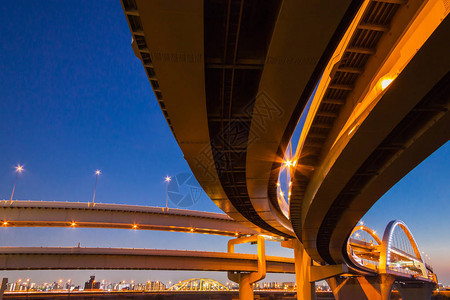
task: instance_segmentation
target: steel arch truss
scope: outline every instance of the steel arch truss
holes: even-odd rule
[[[392,274],[397,276],[407,278],[416,278],[420,280],[433,281],[435,277],[431,268],[424,261],[412,233],[404,222],[397,220],[393,220],[387,226],[384,232],[382,240],[370,227],[360,225],[356,226],[353,230],[348,239],[346,248],[348,260],[358,271],[382,274]],[[370,238],[374,238],[369,242],[363,238],[361,232],[368,234]]]
[[[191,279],[185,280],[178,283],[174,285],[170,288],[170,290],[175,291],[225,291],[229,290],[228,288],[219,282],[211,279],[199,278],[193,278]]]

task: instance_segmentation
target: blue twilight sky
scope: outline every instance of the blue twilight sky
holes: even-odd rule
[[[3,1],[0,10],[0,139],[0,199],[9,199],[14,181],[14,166],[18,163],[24,164],[26,170],[18,180],[15,198],[25,200],[91,201],[97,168],[102,170],[97,189],[96,202],[165,206],[164,176],[190,171],[164,119],[140,62],[134,55],[130,45],[131,37],[119,0],[109,1]],[[390,190],[373,208],[363,220],[380,233],[391,219],[401,219],[408,224],[422,250],[429,254],[441,282],[450,283],[450,233],[450,190],[449,161],[450,147],[448,142]],[[123,247],[225,251],[228,238],[193,234],[118,230],[53,228],[0,228],[0,246],[76,246],[80,241],[82,246],[99,247]],[[95,272],[98,278],[110,281],[129,280],[151,280],[176,281],[197,276],[206,276],[226,282],[226,274],[216,273],[133,271],[38,271],[32,272],[0,272],[1,277],[7,276],[11,281],[30,276],[35,283],[70,278],[80,284]],[[220,212],[218,208],[204,197],[190,209]],[[269,242],[268,251],[274,255],[292,255],[291,251]],[[292,281],[292,275],[271,275],[266,280]],[[256,251],[250,247],[241,247],[242,251]]]

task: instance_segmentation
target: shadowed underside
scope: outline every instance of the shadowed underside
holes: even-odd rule
[[[314,260],[331,264],[344,262],[346,258],[346,241],[355,224],[388,189],[448,139],[448,70],[448,18],[444,3],[437,1],[396,0],[358,1],[230,0],[165,1],[123,0],[123,7],[133,35],[133,48],[137,57],[141,59],[163,113],[192,171],[210,198],[232,218],[255,231],[287,238],[298,237]],[[317,91],[312,102],[301,137],[292,178],[289,219],[282,212],[277,197],[277,180],[285,151],[299,119],[316,85]],[[403,46],[409,53],[421,48],[422,44],[409,44],[402,40],[416,34],[420,40],[428,29],[431,36],[420,51],[405,62],[371,102],[366,100],[382,81],[397,52],[400,61],[403,54],[396,48]],[[441,20],[422,18],[429,11],[436,11]],[[443,24],[431,35],[435,27],[444,19]]]
[[[238,221],[258,231],[285,237],[294,237],[289,221],[269,199],[268,187],[274,161],[282,160],[279,154],[285,141],[292,133],[299,117],[330,56],[362,1],[328,1],[324,3],[273,0],[269,1],[256,0],[204,1],[176,1],[170,4],[154,1],[122,1],[133,36],[133,47],[137,56],[142,60],[155,93],[168,122],[194,174],[210,198],[225,212]],[[322,5],[327,5],[329,9],[324,10]]]
[[[346,255],[346,240],[355,225],[380,197],[417,165],[446,142],[450,136],[449,127],[450,83],[449,78],[450,62],[447,54],[450,50],[450,44],[447,37],[450,31],[450,21],[447,16],[392,84],[378,100],[366,110],[344,134],[338,135],[335,127],[335,136],[328,139],[328,151],[323,153],[320,162],[311,176],[304,196],[301,235],[304,245],[314,259],[332,264],[344,262]],[[346,106],[334,126],[342,126],[344,118],[349,118],[351,110],[344,111]]]

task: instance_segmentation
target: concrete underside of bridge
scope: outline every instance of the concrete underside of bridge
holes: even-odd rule
[[[189,1],[173,0],[169,6],[165,1],[123,0],[123,5],[133,38],[133,48],[137,57],[142,61],[162,111],[192,171],[210,198],[233,219],[257,232],[287,238],[298,237],[290,245],[294,250],[299,300],[314,298],[313,281],[325,273],[335,286],[336,296],[341,298],[360,292],[362,299],[387,299],[393,282],[393,276],[351,277],[341,282],[338,277],[328,276],[340,268],[331,267],[313,271],[312,260],[330,265],[347,263],[346,250],[347,239],[355,224],[387,190],[447,140],[449,119],[447,98],[448,82],[448,17],[423,46],[409,47],[418,53],[398,76],[386,92],[377,94],[377,102],[364,108],[352,130],[344,129],[354,112],[380,70],[425,4],[433,1],[408,0],[364,1],[360,0],[320,1],[271,0]],[[286,149],[300,116],[329,61],[341,50],[346,53],[332,68],[342,81],[332,79],[329,93],[320,113],[312,115],[317,121],[306,152],[314,148],[315,159],[299,161],[298,169],[309,168],[307,180],[293,180],[289,220],[278,204],[277,179]],[[241,284],[243,297],[250,297],[251,275],[241,274],[234,279]],[[342,49],[337,46],[347,38],[353,41]],[[360,12],[361,20],[356,24],[351,23]],[[350,36],[344,37],[351,26],[353,31]]]
[[[273,204],[268,193],[269,181],[273,172],[273,163],[281,162],[283,150],[328,60],[346,28],[361,4],[362,0],[292,1],[271,0],[225,1],[172,1],[170,5],[163,1],[123,0],[123,6],[134,39],[133,48],[137,57],[141,59],[164,115],[192,171],[210,198],[231,217],[254,230],[267,234],[288,237],[294,236],[289,220]]]
[[[450,104],[450,75],[449,71],[450,61],[450,42],[448,38],[450,30],[450,18],[447,16],[392,84],[380,100],[368,113],[367,117],[352,134],[345,133],[341,139],[348,140],[342,145],[338,140],[333,150],[326,153],[326,157],[308,187],[312,192],[305,196],[304,209],[305,216],[302,231],[304,245],[311,257],[316,261],[332,264],[345,262],[345,246],[349,235],[357,223],[380,197],[421,162],[449,140],[450,115],[448,111]]]
[[[257,232],[289,238],[297,236],[315,261],[332,264],[345,262],[343,250],[348,235],[361,216],[394,184],[448,139],[448,135],[442,129],[447,123],[446,106],[416,107],[448,70],[448,25],[442,24],[419,51],[408,67],[395,80],[377,105],[369,107],[363,121],[355,131],[339,140],[339,134],[374,77],[424,5],[430,1],[373,1],[351,0],[329,1],[256,0],[204,1],[174,1],[169,5],[163,1],[123,0],[123,8],[133,36],[133,50],[144,66],[157,100],[190,168],[210,198],[233,219]],[[341,50],[347,54],[333,66],[333,73],[339,74],[344,83],[331,82],[334,97],[327,97],[321,107],[334,107],[313,115],[317,120],[308,150],[317,149],[314,161],[303,165],[315,171],[308,182],[293,181],[289,220],[277,204],[277,177],[287,145],[299,118],[334,52]],[[359,41],[339,49],[338,45],[352,25],[355,32],[345,38]],[[364,16],[353,27],[352,22],[363,7]],[[436,115],[426,115],[431,110],[436,110]],[[296,189],[301,197],[295,200]],[[352,60],[356,66],[346,66]]]

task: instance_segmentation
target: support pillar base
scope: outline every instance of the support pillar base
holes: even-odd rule
[[[1,283],[0,292],[0,300],[4,298],[3,297],[4,293],[7,288],[8,278],[3,278]]]
[[[357,300],[389,300],[391,293],[393,284],[395,280],[394,276],[386,274],[381,274],[377,276],[366,276],[344,277],[335,277],[327,279],[328,284],[332,290],[336,300],[354,299]]]
[[[316,300],[315,285],[315,281],[311,282],[311,274],[312,260],[305,250],[303,246],[300,241],[296,240],[292,240],[292,246],[294,250],[295,264],[296,281],[297,289],[297,300]]]
[[[394,285],[401,295],[402,299],[407,300],[427,300],[431,299],[432,293],[436,287],[435,283],[431,282],[412,282],[414,283],[407,282],[409,283],[396,283]]]
[[[233,281],[238,283],[239,285],[239,300],[252,300],[254,299],[253,282],[251,282],[251,273],[233,273],[229,272],[228,274],[228,278]]]

